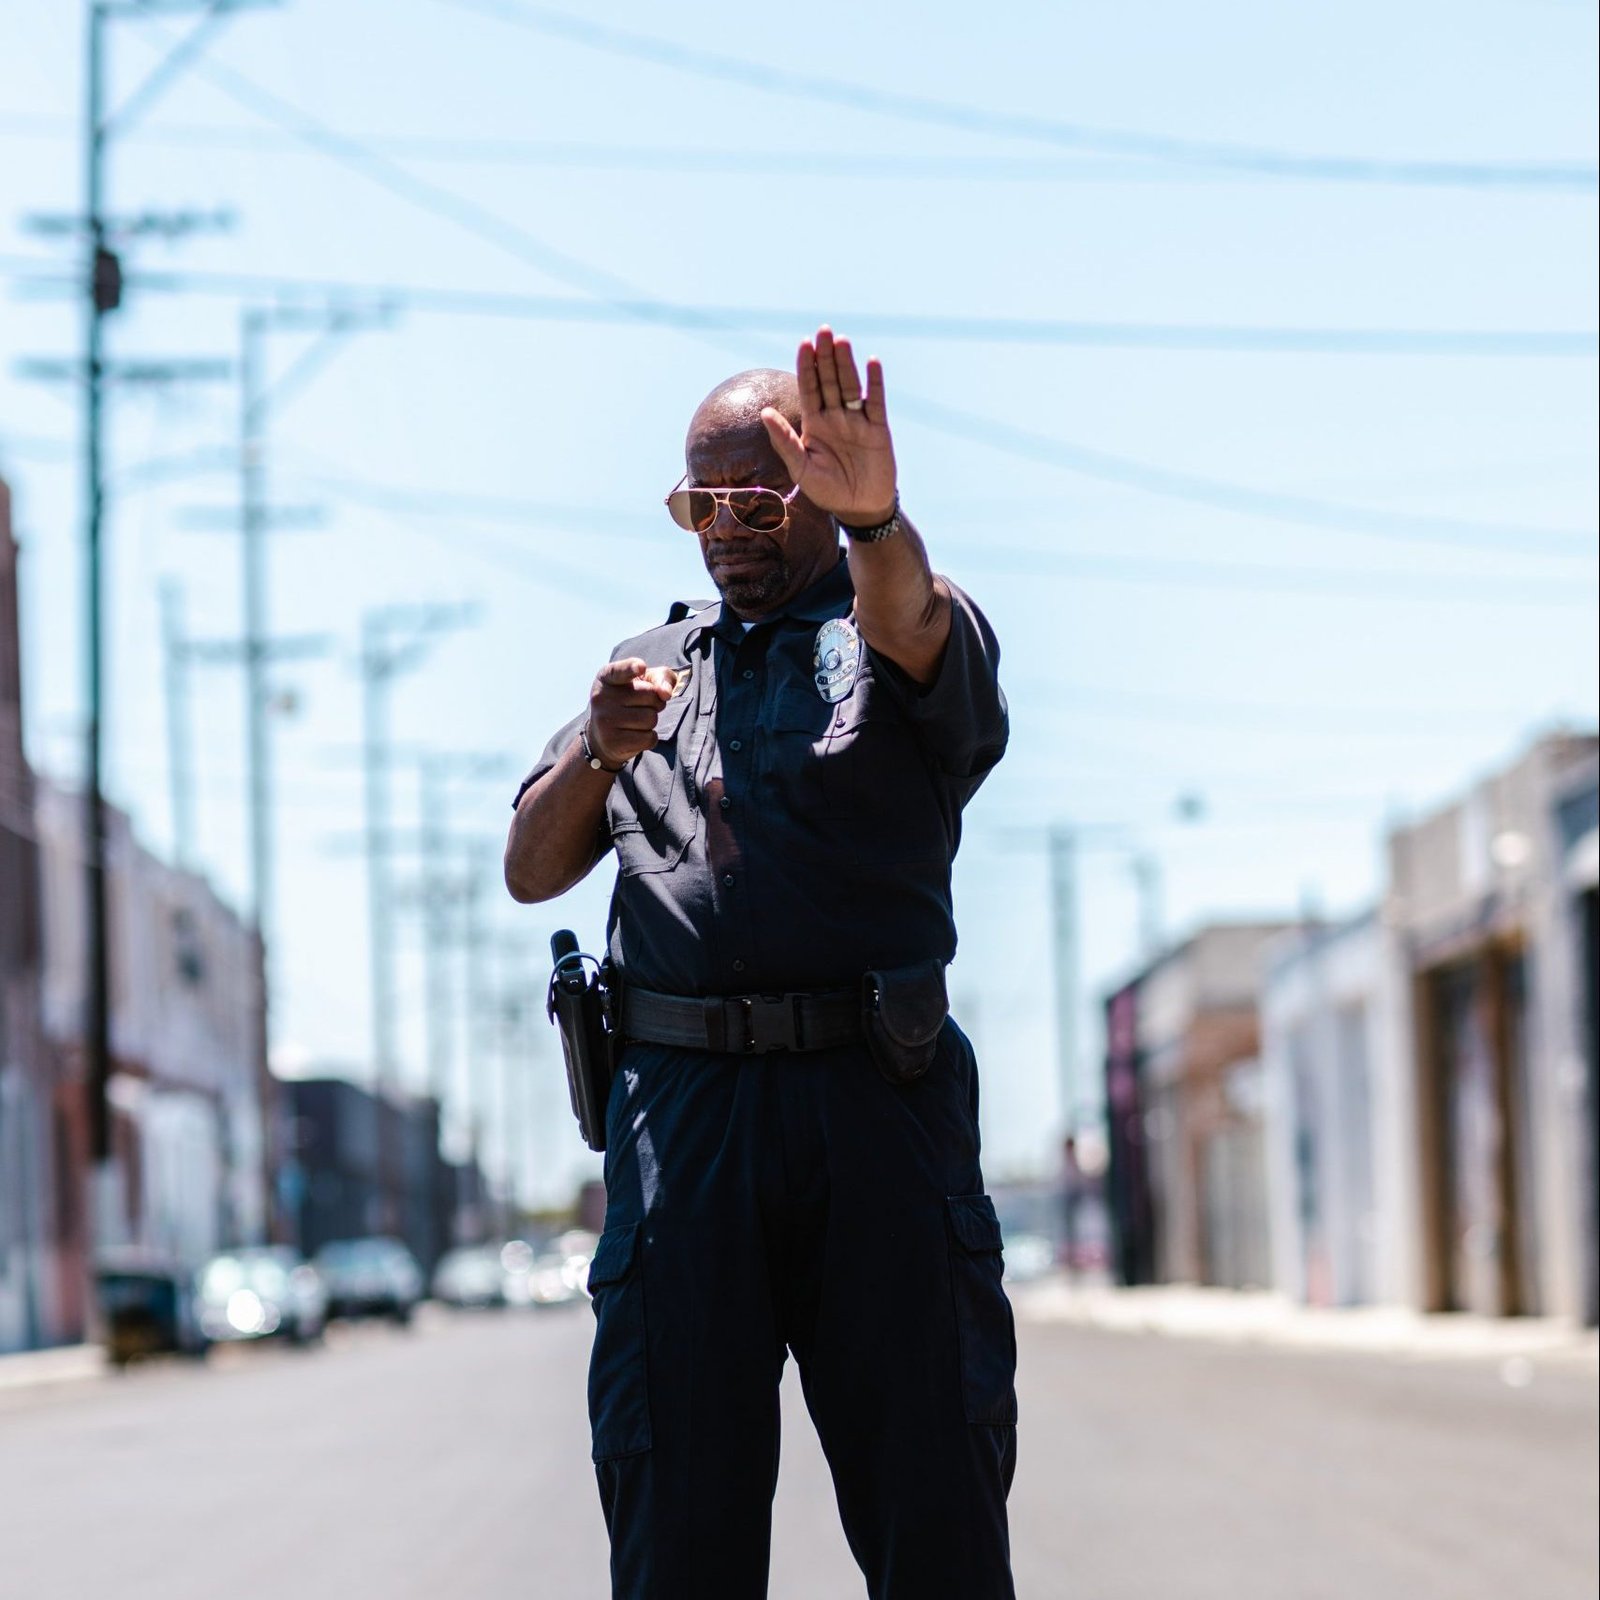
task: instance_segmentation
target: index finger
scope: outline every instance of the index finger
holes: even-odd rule
[[[608,663],[597,676],[600,683],[615,686],[628,686],[648,670],[648,665],[642,658],[626,658]]]

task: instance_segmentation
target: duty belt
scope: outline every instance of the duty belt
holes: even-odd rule
[[[626,1039],[718,1053],[765,1053],[777,1051],[819,1051],[861,1041],[863,1037],[861,994],[854,990],[758,995],[716,996],[700,998],[665,995],[624,985],[622,997],[622,1033]]]

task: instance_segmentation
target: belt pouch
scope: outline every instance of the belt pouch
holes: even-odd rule
[[[863,1028],[871,1055],[881,1075],[898,1085],[912,1084],[925,1074],[934,1060],[939,1033],[948,1012],[944,962],[936,959],[898,968],[866,972],[863,981]]]

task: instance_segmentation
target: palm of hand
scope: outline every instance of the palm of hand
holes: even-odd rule
[[[886,414],[881,363],[869,359],[864,393],[849,342],[822,328],[815,339],[801,344],[796,364],[801,404],[801,428],[798,434],[789,421],[771,407],[762,414],[769,434],[792,479],[814,505],[847,523],[863,527],[888,518],[896,499],[896,463]]]

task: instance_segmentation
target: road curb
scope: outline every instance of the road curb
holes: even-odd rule
[[[1400,1307],[1309,1308],[1270,1293],[1169,1286],[1135,1289],[1078,1287],[1055,1279],[1012,1290],[1018,1314],[1029,1323],[1056,1323],[1226,1343],[1431,1360],[1550,1360],[1580,1368],[1600,1365],[1600,1343],[1595,1330],[1556,1318],[1489,1318],[1456,1313],[1431,1315]]]
[[[103,1376],[107,1370],[104,1348],[93,1344],[82,1344],[0,1355],[0,1394],[52,1384],[88,1381]]]

